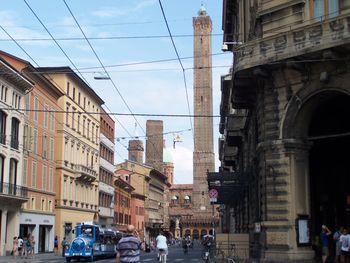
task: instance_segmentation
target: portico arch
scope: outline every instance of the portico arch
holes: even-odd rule
[[[327,224],[333,231],[338,226],[348,224],[350,217],[348,210],[347,198],[350,194],[349,187],[350,183],[349,174],[350,170],[346,154],[350,146],[350,124],[349,120],[350,112],[350,94],[348,84],[339,78],[334,86],[330,85],[319,86],[323,84],[314,82],[310,86],[302,88],[299,92],[294,95],[287,105],[280,132],[280,138],[290,154],[290,160],[291,182],[293,186],[291,196],[294,218],[303,213],[310,216],[311,221],[310,228],[311,236],[319,235],[321,224]]]

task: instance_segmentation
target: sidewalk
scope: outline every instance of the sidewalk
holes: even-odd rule
[[[17,256],[15,260],[12,256],[0,256],[0,263],[23,263],[30,262],[32,263],[40,261],[41,262],[45,262],[43,261],[49,260],[51,261],[55,259],[60,260],[63,262],[65,262],[65,258],[60,255],[59,256],[55,256],[54,253],[42,253],[38,254],[35,254],[34,260],[33,258],[28,259],[24,258],[21,259],[21,258]]]

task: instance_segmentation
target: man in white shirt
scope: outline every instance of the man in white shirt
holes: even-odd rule
[[[156,246],[158,250],[158,261],[160,258],[160,250],[163,250],[166,256],[168,254],[168,250],[167,241],[166,237],[164,236],[162,231],[160,231],[160,232],[156,239]]]
[[[339,241],[341,245],[341,254],[342,262],[345,263],[349,263],[350,261],[350,253],[349,249],[350,245],[350,236],[346,227],[345,229],[344,227],[342,235],[340,236]]]

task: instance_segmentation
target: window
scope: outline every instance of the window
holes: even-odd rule
[[[45,105],[44,108],[44,124],[43,124],[46,129],[48,126],[48,119],[49,109],[48,105]]]
[[[45,199],[41,199],[41,210],[44,211],[45,209]]]
[[[48,202],[48,211],[51,212],[52,212],[52,202],[50,199]]]
[[[69,118],[68,120],[69,116],[69,110],[70,106],[67,102],[66,107],[66,114],[65,112],[66,116],[65,117],[66,125],[69,126]]]
[[[23,136],[23,144],[24,150],[27,150],[28,152],[29,148],[29,140],[30,142],[29,133],[29,129],[28,125],[24,125]]]
[[[77,132],[80,133],[80,118],[81,118],[79,113],[78,112],[77,121]]]
[[[81,93],[79,91],[78,96],[78,105],[80,105],[81,101]]]
[[[52,192],[53,192],[53,168],[50,167],[49,170],[49,191]]]
[[[313,12],[313,16],[317,21],[321,21],[324,20],[324,17],[334,17],[339,15],[339,1],[337,0],[313,0],[311,1],[311,5]]]
[[[54,139],[52,138],[50,138],[50,160],[53,161],[54,161]]]
[[[32,152],[36,154],[37,154],[37,147],[38,137],[38,133],[37,129],[33,129],[33,147]]]
[[[31,175],[32,179],[32,187],[34,187],[35,189],[36,185],[36,174],[37,168],[36,170],[37,166],[37,164],[34,160],[32,163],[32,177]]]
[[[34,121],[37,122],[38,122],[39,106],[39,99],[40,98],[36,97],[34,99]]]
[[[67,96],[69,96],[70,90],[70,84],[71,83],[67,82]]]
[[[6,120],[7,116],[4,112],[0,110],[0,143],[2,144],[6,144]]]
[[[43,158],[48,159],[48,138],[46,134],[44,134],[42,138],[42,156]]]
[[[55,109],[51,108],[51,114],[50,123],[50,127],[51,131],[54,131],[55,129]]]
[[[3,189],[1,188],[3,187],[2,184],[4,181],[4,171],[5,157],[2,155],[0,155],[0,191],[1,193]]]
[[[31,207],[34,211],[35,209],[35,197],[31,197]]]
[[[42,172],[42,190],[46,190],[47,180],[47,166],[45,165],[43,165]]]
[[[9,183],[15,185],[17,184],[17,167],[18,161],[16,159],[12,158],[10,160],[9,180]],[[12,189],[15,190],[15,189],[16,188]]]
[[[26,112],[25,110],[25,115],[29,115],[29,111],[28,111],[30,108],[30,93],[29,93],[25,95],[25,106]]]
[[[23,160],[23,174],[22,181],[22,185],[25,186],[27,185],[28,167],[28,161],[25,157]]]
[[[75,101],[75,87],[73,87],[73,101]]]
[[[11,147],[15,149],[18,149],[19,147],[19,123],[20,123],[18,119],[13,117],[12,119],[11,128]]]

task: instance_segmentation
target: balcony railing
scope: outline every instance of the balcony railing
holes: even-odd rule
[[[13,184],[8,183],[0,182],[0,194],[4,195],[20,197],[21,198],[27,198],[28,194],[28,189],[25,187]]]
[[[75,165],[74,168],[75,172],[78,176],[80,178],[83,180],[91,181],[95,181],[97,178],[97,172],[93,169],[89,167],[82,165]]]
[[[11,147],[15,149],[18,149],[19,147],[19,142],[17,138],[18,137],[11,137]]]

